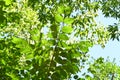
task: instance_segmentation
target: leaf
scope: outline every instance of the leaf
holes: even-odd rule
[[[5,66],[6,63],[4,59],[1,60],[2,64],[4,64]]]
[[[5,74],[12,78],[12,80],[19,80],[17,76],[13,73],[7,73]]]
[[[51,77],[53,80],[58,80],[58,76],[60,76],[60,75],[57,71],[53,73]]]
[[[74,64],[69,63],[64,66],[63,65],[64,70],[65,68],[67,72],[73,74],[74,74],[79,70],[77,66]]]
[[[26,41],[20,38],[13,37],[13,38],[12,42],[16,44],[20,44],[25,42]]]
[[[61,15],[57,14],[55,16],[55,20],[58,22],[62,22],[63,21],[63,17]]]
[[[57,38],[58,29],[59,29],[57,25],[56,24],[52,24],[50,27],[53,38]]]
[[[80,50],[83,52],[88,52],[89,51],[89,47],[93,46],[91,45],[93,44],[89,41],[81,41],[79,44]]]
[[[27,54],[26,57],[27,60],[34,58],[34,54],[30,53],[31,54]],[[26,52],[28,52],[27,50]]]
[[[79,71],[79,67],[77,65],[73,64],[72,65],[73,70],[74,68],[74,73],[75,73]]]
[[[56,65],[56,61],[53,60],[51,63],[51,66],[55,67]]]
[[[68,15],[71,13],[72,7],[70,6],[65,6],[64,9],[65,14]]]
[[[28,53],[32,51],[32,49],[26,40],[19,38],[14,37],[12,41],[14,43],[15,43],[17,48],[20,48],[21,52],[24,53]]]
[[[77,58],[81,57],[81,54],[79,53],[72,52],[72,54],[70,54],[73,58]]]
[[[74,21],[74,19],[72,18],[65,18],[64,22],[67,24],[72,24]]]
[[[61,41],[60,40],[59,45],[60,45],[66,48],[67,47],[69,46],[65,43],[67,42]]]
[[[56,11],[60,14],[64,13],[64,8],[65,7],[61,6],[57,8],[59,9]]]
[[[62,77],[66,78],[67,77],[67,73],[64,69],[64,68],[61,67],[63,66],[58,66],[56,67],[56,71],[58,71],[61,76]]]
[[[69,39],[67,35],[63,34],[60,34],[59,37],[61,40],[68,40]]]
[[[57,63],[58,63],[62,64],[62,60],[61,57],[56,57],[55,59]]]
[[[11,0],[4,0],[6,5],[10,5],[11,4]]]
[[[0,24],[4,23],[6,19],[7,18],[2,15],[0,15]],[[0,12],[2,12],[1,10]]]
[[[0,5],[1,7],[0,8],[4,6],[5,5],[5,1],[0,0]]]
[[[40,37],[40,33],[39,29],[34,28],[34,30],[33,28],[30,32],[32,40],[38,41]]]
[[[73,58],[72,60],[71,58],[71,62],[78,63],[79,63],[79,60],[77,58]],[[79,55],[79,57],[80,57],[80,56]]]
[[[65,70],[63,69],[61,69],[60,72],[65,79],[67,76],[67,74]]]
[[[73,29],[72,28],[71,26],[65,26],[62,28],[62,32],[69,33],[71,33]]]

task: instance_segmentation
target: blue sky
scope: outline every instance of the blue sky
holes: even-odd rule
[[[109,41],[108,42],[105,46],[105,48],[103,48],[99,45],[96,45],[91,48],[90,49],[89,54],[95,58],[103,57],[106,58],[109,56],[109,57],[111,61],[115,58],[116,58],[116,61],[115,61],[119,66],[120,64],[120,42],[116,40],[113,41],[111,40]],[[112,24],[113,24],[118,21],[113,18],[105,18],[103,14],[102,15],[101,11],[99,11],[99,15],[96,19],[97,22],[101,22],[100,23],[105,25],[106,26]]]

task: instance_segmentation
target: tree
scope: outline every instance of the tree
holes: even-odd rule
[[[30,80],[28,79],[37,80],[59,80],[70,79],[72,75],[76,75],[78,71],[79,73],[83,67],[84,69],[85,64],[89,57],[87,53],[89,51],[89,47],[91,47],[96,44],[100,44],[103,47],[110,37],[109,32],[104,26],[96,23],[94,19],[97,15],[97,11],[100,7],[100,3],[99,1],[87,0],[0,0],[0,31],[1,29],[0,36],[0,58],[1,56],[0,63],[0,76],[1,80],[12,80],[10,79],[17,80]]]
[[[105,16],[106,17],[112,17],[116,19],[117,21],[118,19],[118,23],[114,23],[113,25],[109,25],[108,30],[110,32],[111,38],[112,40],[117,39],[119,42],[120,31],[119,33],[120,19],[120,8],[119,10],[120,6],[120,1],[118,0],[101,0],[100,2],[102,6],[101,9],[103,13]]]
[[[109,59],[109,57],[105,62],[104,58],[101,57],[96,60],[93,61],[95,62],[91,64],[90,62],[90,67],[88,68],[88,72],[92,73],[93,74],[93,78],[88,75],[85,76],[87,77],[91,80],[95,80],[93,79],[98,80],[102,80],[100,79],[105,80],[119,80],[120,78],[120,66],[119,66],[113,61],[112,63]]]

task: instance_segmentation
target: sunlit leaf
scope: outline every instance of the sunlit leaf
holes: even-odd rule
[[[55,16],[55,20],[58,22],[62,22],[63,21],[63,17],[61,15],[57,14]]]
[[[63,32],[67,33],[71,33],[73,30],[71,26],[64,26],[62,29]]]
[[[62,6],[58,7],[58,8],[57,12],[61,14],[64,13],[64,8],[65,7]]]
[[[34,30],[33,28],[30,32],[31,34],[31,38],[36,41],[38,41],[40,37],[40,33],[39,29],[34,28]]]
[[[11,0],[4,0],[6,5],[7,5],[11,4]]]
[[[93,44],[88,41],[82,41],[78,44],[80,45],[80,50],[83,52],[88,52],[89,51],[89,47],[93,46],[91,45]]]
[[[67,24],[72,24],[74,21],[74,19],[72,18],[65,18],[64,22]]]
[[[31,51],[32,49],[26,40],[20,38],[16,38],[14,37],[12,41],[14,43],[15,43],[17,48],[20,48],[21,52],[26,53],[32,52]]]

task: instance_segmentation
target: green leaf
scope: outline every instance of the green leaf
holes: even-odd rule
[[[29,59],[27,60],[34,58],[34,54],[31,53],[26,55],[26,59]],[[28,51],[27,50],[27,52],[28,52]]]
[[[64,13],[64,8],[65,7],[61,6],[57,8],[59,9],[56,11],[60,14]]]
[[[55,20],[58,22],[62,22],[63,21],[63,17],[61,15],[57,14],[55,16]]]
[[[5,1],[0,0],[0,5],[1,7],[0,8],[4,6],[5,5]]]
[[[68,36],[64,34],[60,34],[59,37],[61,40],[68,40],[70,38]]]
[[[72,63],[72,68],[73,68],[75,73],[79,71],[79,67],[77,65],[73,64]]]
[[[71,26],[65,26],[62,28],[62,32],[69,33],[71,33],[73,29]]]
[[[59,45],[64,47],[67,48],[69,46],[65,43],[67,42],[61,41],[60,40]]]
[[[19,44],[27,42],[23,39],[14,37],[13,38],[12,42],[16,44]]]
[[[70,54],[73,58],[77,58],[81,57],[81,53],[78,53],[72,52],[72,54]]]
[[[81,41],[79,44],[80,50],[83,52],[88,52],[89,51],[89,47],[93,46],[91,45],[93,44],[89,41]]]
[[[58,79],[58,75],[59,77],[60,75],[57,71],[53,73],[51,77],[53,80],[57,80]]]
[[[6,75],[10,76],[12,79],[13,80],[19,80],[17,76],[13,73],[6,73]]]
[[[61,69],[60,72],[65,79],[67,76],[67,74],[65,70],[63,69]]]
[[[57,38],[57,35],[59,27],[55,24],[54,24],[50,26],[51,32],[53,37],[56,38]]]
[[[70,14],[72,9],[72,7],[70,6],[64,6],[64,11],[66,15]]]
[[[15,43],[17,48],[21,48],[20,49],[22,53],[27,53],[31,52],[32,49],[26,40],[19,38],[14,37],[12,41],[14,43]]]
[[[72,18],[65,18],[64,22],[67,24],[72,24],[74,21],[74,19]]]
[[[64,68],[64,70],[65,68],[67,72],[73,74],[74,74],[78,71],[78,67],[76,65],[69,63],[65,65]]]
[[[55,59],[57,63],[58,63],[62,64],[62,59],[60,57],[56,57]]]
[[[39,29],[34,28],[34,30],[33,28],[30,32],[32,40],[38,41],[40,37],[40,33]]]
[[[6,5],[7,5],[11,4],[11,0],[4,0]]]
[[[1,60],[2,64],[4,64],[5,66],[6,62],[4,59],[3,59]]]

